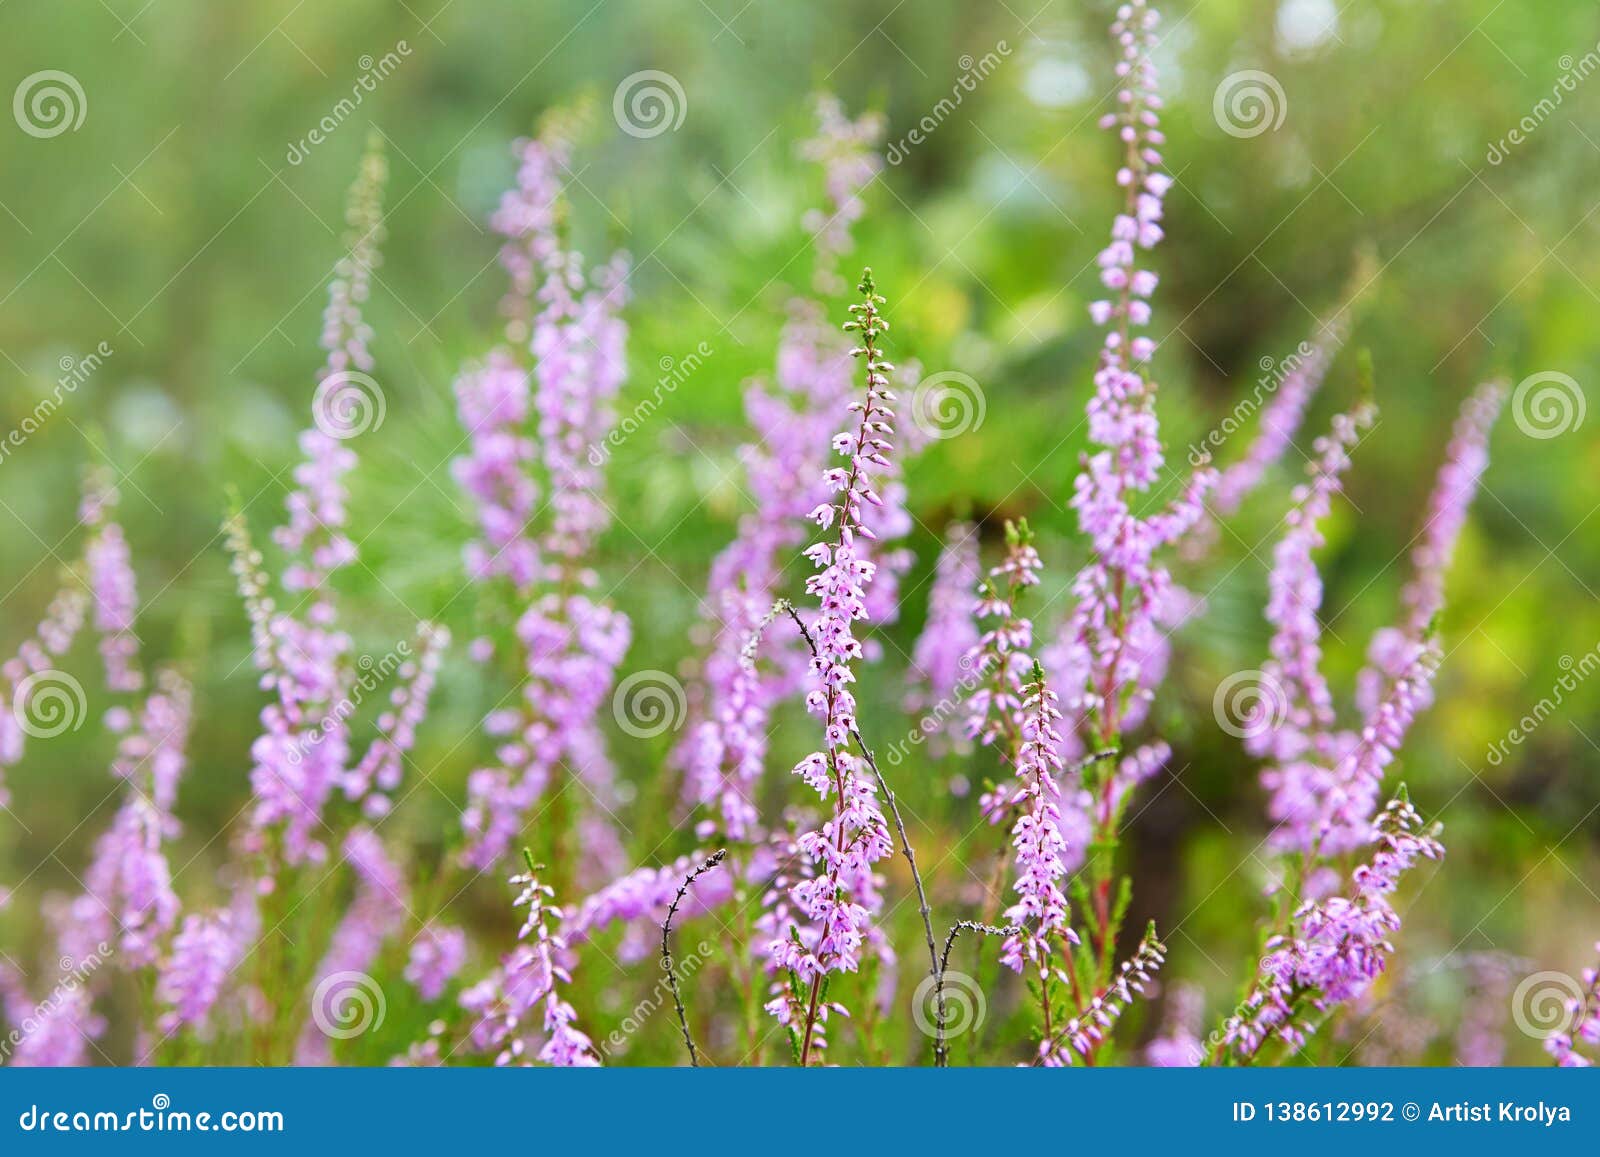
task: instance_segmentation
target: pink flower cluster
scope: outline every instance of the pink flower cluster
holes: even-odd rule
[[[1134,512],[1133,499],[1156,481],[1163,465],[1153,383],[1144,375],[1156,343],[1137,331],[1149,325],[1157,275],[1138,265],[1138,251],[1152,249],[1162,238],[1163,200],[1173,181],[1159,170],[1164,137],[1159,127],[1160,100],[1152,56],[1158,15],[1141,1],[1121,6],[1112,30],[1123,56],[1118,65],[1117,110],[1102,119],[1102,127],[1116,130],[1125,150],[1116,180],[1125,192],[1125,205],[1113,224],[1111,243],[1098,255],[1101,281],[1115,296],[1090,304],[1091,319],[1106,330],[1087,409],[1090,439],[1104,448],[1086,458],[1071,501],[1094,552],[1073,582],[1075,604],[1057,654],[1046,656],[1071,691],[1065,704],[1079,731],[1097,747],[1112,745],[1124,728],[1139,722],[1149,698],[1150,665],[1165,662],[1158,617],[1179,606],[1167,571],[1154,560],[1157,550],[1184,535],[1203,516],[1203,501],[1216,476],[1208,467],[1199,468],[1170,509],[1144,519]]]
[[[1269,1039],[1280,1038],[1291,1053],[1298,1052],[1316,1026],[1313,1017],[1360,997],[1384,969],[1393,949],[1390,939],[1401,923],[1390,900],[1401,875],[1421,859],[1442,859],[1443,849],[1433,832],[1423,830],[1422,821],[1403,794],[1389,803],[1370,831],[1374,848],[1368,861],[1357,867],[1349,879],[1349,894],[1304,903],[1294,914],[1292,933],[1269,938],[1258,979],[1238,1012],[1225,1023],[1222,1041],[1245,1058],[1253,1057]]]
[[[1351,447],[1374,415],[1367,405],[1334,420],[1332,434],[1317,441],[1310,482],[1296,490],[1285,533],[1275,550],[1266,618],[1274,625],[1270,659],[1263,670],[1266,692],[1258,716],[1245,725],[1246,749],[1271,761],[1262,774],[1277,846],[1317,856],[1338,856],[1363,846],[1382,790],[1382,782],[1417,714],[1431,703],[1431,683],[1441,655],[1429,627],[1443,600],[1444,573],[1487,459],[1485,443],[1498,408],[1499,389],[1490,385],[1468,401],[1447,451],[1432,498],[1405,597],[1407,611],[1402,626],[1377,631],[1369,651],[1371,665],[1358,677],[1356,701],[1363,717],[1359,731],[1338,730],[1333,696],[1321,669],[1321,626],[1317,617],[1324,591],[1312,553],[1324,542],[1318,525],[1328,513]]]
[[[806,699],[807,708],[823,722],[824,747],[801,760],[794,770],[824,802],[833,797],[833,815],[819,828],[800,835],[797,845],[813,872],[792,886],[789,899],[806,924],[774,937],[767,949],[772,968],[790,972],[813,988],[801,1054],[808,1054],[820,982],[825,973],[856,970],[871,913],[880,901],[875,865],[892,853],[888,829],[862,757],[848,750],[857,730],[853,664],[862,656],[854,625],[867,618],[865,598],[876,568],[860,555],[859,544],[875,537],[867,511],[881,504],[875,478],[888,463],[894,418],[888,374],[893,368],[881,355],[877,343],[888,327],[869,269],[861,281],[862,304],[850,307],[855,317],[845,328],[861,332],[861,344],[853,353],[865,361],[865,398],[850,403],[849,410],[859,415],[854,428],[838,433],[833,444],[848,465],[830,469],[824,477],[838,501],[821,503],[811,514],[823,531],[834,530],[833,540],[816,543],[804,552],[819,572],[807,580],[807,591],[821,603],[809,629],[817,651],[812,665],[817,679]]]
[[[1600,1046],[1600,967],[1590,966],[1581,973],[1581,993],[1567,1002],[1566,1011],[1570,1019],[1567,1027],[1550,1035],[1545,1041],[1545,1049],[1561,1067],[1590,1067],[1594,1062],[1577,1050],[1577,1045]],[[1595,951],[1600,954],[1600,942],[1596,942]]]
[[[1016,773],[1019,782],[1013,802],[1019,814],[1012,829],[1017,902],[1005,911],[1006,919],[1021,929],[1004,940],[1001,960],[1019,974],[1030,964],[1044,984],[1053,974],[1067,980],[1060,958],[1064,948],[1080,942],[1069,924],[1068,904],[1062,886],[1068,872],[1064,859],[1066,843],[1061,831],[1060,790],[1055,777],[1064,770],[1059,753],[1061,738],[1054,725],[1061,717],[1055,693],[1048,688],[1042,670],[1036,667],[1021,704],[1023,721]]]
[[[838,416],[852,392],[850,347],[815,302],[795,300],[780,335],[774,383],[753,382],[745,389],[745,413],[755,437],[738,450],[753,508],[740,518],[735,538],[713,560],[703,610],[710,644],[700,674],[701,701],[675,757],[685,776],[685,799],[693,807],[715,807],[716,818],[701,821],[702,838],[719,826],[731,841],[754,841],[760,833],[753,797],[767,756],[768,721],[777,704],[804,687],[807,670],[796,638],[784,634],[771,670],[762,670],[746,647],[782,590],[780,580],[789,554],[805,539],[808,514],[828,495],[822,481]],[[873,151],[882,132],[881,121],[870,116],[851,121],[835,99],[818,99],[819,132],[800,151],[823,166],[831,213],[809,218],[820,288],[837,280],[836,259],[851,246],[850,227],[863,211],[859,193],[879,169]],[[879,536],[892,539],[904,530],[891,531],[880,518]]]
[[[620,255],[592,275],[585,272],[581,256],[566,250],[558,231],[561,178],[571,147],[558,131],[537,139],[517,142],[518,182],[503,198],[491,224],[506,239],[500,255],[512,283],[504,304],[508,343],[462,374],[456,385],[459,415],[468,437],[468,452],[453,464],[455,476],[474,502],[481,538],[466,549],[467,572],[477,581],[506,577],[524,609],[515,625],[515,655],[523,682],[516,708],[495,711],[484,726],[499,739],[496,765],[472,772],[463,818],[469,864],[485,870],[504,857],[530,810],[564,764],[604,803],[611,797],[611,771],[595,718],[631,640],[627,616],[587,593],[598,578],[583,564],[611,517],[603,498],[602,457],[592,453],[613,425],[612,404],[626,374],[626,327],[618,314],[626,299],[626,260]],[[540,490],[534,471],[541,473],[549,512],[543,529],[534,527]],[[600,816],[586,820],[597,837],[613,842]],[[494,653],[486,640],[474,645],[480,660]]]
[[[568,950],[565,939],[555,928],[562,920],[562,909],[552,904],[553,890],[540,882],[531,866],[527,872],[512,876],[510,882],[520,889],[513,904],[528,910],[515,947],[496,972],[461,995],[461,1006],[479,1018],[471,1031],[471,1043],[480,1051],[493,1053],[495,1065],[529,1064],[530,1029],[543,1038],[534,1056],[542,1063],[560,1067],[591,1067],[599,1065],[591,1039],[576,1027],[576,1014],[559,989],[572,979],[562,960]],[[533,1015],[541,1016],[537,1028],[524,1023]]]
[[[977,590],[981,577],[977,526],[967,522],[953,522],[946,530],[929,599],[925,624],[913,649],[908,677],[912,683],[903,702],[908,711],[929,713],[922,728],[937,737],[943,734],[960,701],[976,677],[973,654],[980,638],[976,622],[978,603]]]

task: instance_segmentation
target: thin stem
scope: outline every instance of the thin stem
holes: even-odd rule
[[[976,921],[962,920],[952,926],[947,935],[935,975],[935,1067],[948,1067],[948,1048],[945,1036],[944,976],[948,969],[948,961],[955,941],[960,931],[968,930],[987,936],[1011,936],[1021,932],[1021,927],[1013,925],[996,926]]]
[[[679,905],[697,879],[717,867],[727,855],[727,849],[719,849],[689,873],[679,887],[666,915],[662,928],[661,952],[662,966],[666,973],[682,1034],[689,1053],[691,1066],[698,1067],[698,1054],[692,1036],[670,952],[670,929]]]

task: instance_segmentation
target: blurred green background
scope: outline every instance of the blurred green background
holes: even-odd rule
[[[512,174],[508,145],[551,107],[592,102],[571,188],[574,237],[591,259],[621,245],[636,259],[627,408],[651,394],[660,361],[710,346],[707,363],[614,453],[609,478],[617,521],[596,564],[636,626],[627,671],[680,665],[708,566],[740,511],[741,383],[769,371],[786,300],[810,283],[803,213],[821,199],[820,177],[795,149],[812,130],[810,93],[831,90],[854,112],[881,110],[896,141],[955,87],[966,58],[1008,52],[952,115],[871,187],[851,263],[871,262],[890,301],[896,354],[977,378],[987,401],[981,429],[932,446],[909,470],[918,564],[882,670],[867,681],[868,726],[886,740],[904,728],[894,711],[943,524],[970,511],[996,539],[1001,519],[1025,514],[1040,532],[1053,609],[1082,552],[1067,508],[1097,336],[1084,315],[1115,200],[1113,143],[1095,127],[1110,88],[1109,4],[1090,0],[613,3],[420,0],[208,4],[193,0],[12,1],[0,8],[0,90],[48,68],[72,74],[87,101],[80,128],[43,139],[0,121],[0,426],[16,430],[74,360],[105,342],[113,352],[32,437],[0,459],[0,636],[8,653],[32,630],[75,551],[74,506],[81,469],[104,455],[117,469],[143,600],[139,632],[150,657],[184,661],[197,684],[198,725],[182,799],[185,896],[215,894],[221,831],[242,804],[259,696],[218,528],[235,487],[261,540],[276,521],[313,386],[320,312],[340,245],[342,198],[370,127],[388,142],[390,233],[370,310],[387,420],[359,441],[351,519],[365,564],[341,575],[358,648],[382,654],[422,616],[441,616],[457,637],[415,759],[439,789],[416,792],[397,821],[423,864],[454,834],[465,774],[488,750],[472,728],[503,690],[464,657],[478,623],[458,565],[470,518],[445,464],[461,443],[449,385],[458,366],[493,341],[502,279],[485,219]],[[1182,0],[1166,5],[1160,53],[1172,174],[1156,319],[1162,418],[1174,465],[1260,377],[1259,360],[1285,358],[1337,301],[1361,244],[1375,245],[1383,274],[1315,405],[1300,445],[1354,398],[1354,349],[1372,351],[1382,418],[1361,448],[1322,555],[1331,678],[1347,693],[1371,632],[1394,617],[1408,549],[1459,401],[1485,377],[1564,373],[1583,391],[1600,377],[1593,318],[1600,301],[1600,81],[1576,76],[1600,40],[1600,12],[1588,4],[1503,5],[1485,0]],[[1450,579],[1438,702],[1416,727],[1399,768],[1424,814],[1444,820],[1448,860],[1410,888],[1395,992],[1440,982],[1451,954],[1499,949],[1568,973],[1589,962],[1600,919],[1600,687],[1584,684],[1497,767],[1485,755],[1600,638],[1600,414],[1550,439],[1526,434],[1508,407]],[[1153,722],[1176,752],[1129,833],[1135,921],[1155,915],[1173,948],[1172,972],[1203,985],[1219,1012],[1246,972],[1263,876],[1258,768],[1211,719],[1212,690],[1227,673],[1261,664],[1266,563],[1299,456],[1292,454],[1204,564],[1179,571],[1211,611],[1183,632]],[[107,737],[91,728],[33,749],[9,775],[14,813],[0,816],[0,882],[23,882],[3,926],[26,954],[41,894],[69,888],[110,813]],[[948,777],[993,773],[981,756],[901,771],[932,862],[972,829],[972,802],[947,797]],[[619,131],[610,114],[616,85],[643,68],[670,72],[686,95],[681,127],[644,140]],[[1250,138],[1224,133],[1212,109],[1219,83],[1244,69],[1267,71],[1282,87],[1281,124]],[[643,744],[614,732],[613,752],[640,802],[664,796],[669,735]],[[386,52],[400,61],[329,138],[292,164],[291,150]],[[639,857],[689,850],[640,807],[626,816]],[[811,740],[795,714],[782,723],[774,767]],[[969,882],[951,862],[935,898],[955,902]],[[1535,128],[1491,164],[1490,150],[1527,117]]]

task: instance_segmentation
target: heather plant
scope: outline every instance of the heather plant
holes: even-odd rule
[[[1117,210],[1094,264],[1104,295],[1087,305],[1098,346],[1083,412],[1088,444],[1067,502],[1082,534],[1071,550],[1041,537],[1028,522],[959,510],[942,525],[923,625],[903,662],[890,627],[910,612],[916,524],[905,466],[929,438],[896,396],[919,383],[903,299],[865,267],[846,305],[842,272],[880,168],[881,119],[819,97],[815,132],[796,151],[820,173],[824,203],[805,214],[810,288],[784,301],[770,379],[746,383],[734,536],[710,561],[679,684],[663,656],[639,655],[602,542],[622,513],[606,485],[616,405],[629,380],[629,259],[620,253],[592,267],[575,248],[570,218],[583,119],[558,115],[513,148],[514,179],[489,218],[503,275],[502,329],[455,373],[450,471],[464,504],[457,594],[477,630],[461,648],[435,618],[405,624],[383,661],[358,653],[341,576],[364,565],[348,493],[381,391],[366,308],[380,269],[387,162],[371,143],[352,188],[284,521],[258,548],[248,505],[236,501],[223,528],[261,700],[239,819],[208,838],[225,849],[214,886],[193,885],[173,853],[191,767],[197,693],[181,663],[151,665],[139,636],[139,551],[116,519],[120,493],[101,469],[85,481],[74,559],[34,633],[1,668],[0,769],[15,767],[62,716],[84,712],[75,638],[93,634],[115,812],[97,833],[77,891],[43,913],[67,975],[54,986],[0,963],[0,1007],[17,1036],[9,1063],[476,1064],[587,1067],[639,1054],[697,1064],[932,1063],[1227,1065],[1292,1063],[1373,1006],[1401,945],[1403,889],[1446,851],[1441,827],[1395,774],[1409,731],[1438,694],[1448,569],[1481,479],[1505,389],[1491,382],[1466,399],[1445,446],[1393,624],[1374,633],[1342,708],[1324,661],[1324,577],[1318,561],[1360,442],[1376,423],[1381,392],[1365,367],[1355,401],[1310,443],[1304,479],[1284,496],[1272,486],[1351,332],[1368,265],[1255,415],[1256,433],[1240,451],[1215,438],[1178,469],[1167,458],[1154,368],[1158,257],[1169,191],[1152,7],[1129,0],[1112,23]],[[1261,810],[1266,888],[1236,882],[1258,916],[1258,946],[1225,996],[1174,976],[1162,928],[1139,919],[1125,841],[1135,806],[1197,726],[1238,739],[1239,793]],[[1178,581],[1200,581],[1249,496],[1281,510],[1266,580],[1267,653],[1242,695],[1219,690],[1215,719],[1189,720],[1162,695],[1180,634],[1207,630],[1208,604]],[[476,727],[445,740],[473,763],[457,796],[435,783],[422,741],[448,663],[472,667],[491,701]],[[1591,967],[1544,1046],[1559,1065],[1587,1065],[1600,1041],[1600,990]],[[629,723],[630,664],[683,692],[682,731],[657,747]],[[1492,1059],[1504,1018],[1470,1007],[1461,1013],[1461,1056]],[[972,831],[945,847],[919,809],[964,806]],[[653,958],[665,974],[675,1023],[654,999],[624,1007]],[[656,792],[641,802],[623,770],[643,765]],[[428,792],[449,800],[447,823],[430,821]]]

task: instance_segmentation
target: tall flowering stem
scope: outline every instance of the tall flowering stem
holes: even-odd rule
[[[481,1050],[495,1053],[495,1066],[529,1065],[530,1040],[526,1020],[538,1014],[543,1042],[537,1049],[536,1060],[555,1067],[598,1067],[599,1061],[591,1039],[576,1026],[576,1013],[562,993],[562,987],[571,983],[571,975],[562,961],[568,950],[566,939],[558,929],[564,919],[562,909],[553,903],[554,891],[541,881],[531,854],[524,851],[526,870],[509,878],[519,890],[513,905],[527,910],[518,935],[518,943],[494,974],[462,994],[461,1005],[479,1017],[471,1032],[472,1043]]]
[[[851,724],[850,735],[872,773],[887,802],[916,891],[930,964],[930,976],[934,982],[937,999],[942,1001],[943,972],[948,959],[949,941],[942,958],[936,948],[930,907],[925,886],[895,793],[889,786],[872,752],[856,726]],[[784,600],[775,605],[772,614],[785,613],[793,619],[815,660],[820,657],[816,642],[791,604]],[[936,1058],[941,1054],[936,1040]],[[752,639],[753,646],[759,635]]]
[[[1255,754],[1271,753],[1289,760],[1324,742],[1335,721],[1332,696],[1321,670],[1321,627],[1317,617],[1323,594],[1322,583],[1312,553],[1325,542],[1320,527],[1331,510],[1333,497],[1340,491],[1342,475],[1350,463],[1349,450],[1377,417],[1374,407],[1363,405],[1334,419],[1330,434],[1317,440],[1312,448],[1317,456],[1309,466],[1310,481],[1295,490],[1293,506],[1285,518],[1287,529],[1275,549],[1265,618],[1275,627],[1264,673],[1281,700],[1268,705],[1284,717],[1276,726],[1256,724],[1246,728],[1246,747]]]
[[[1068,900],[1062,886],[1068,873],[1064,858],[1066,843],[1061,831],[1060,790],[1055,777],[1063,771],[1057,722],[1061,718],[1057,696],[1046,684],[1043,670],[1035,663],[1020,708],[1023,720],[1015,770],[1019,781],[1014,802],[1018,815],[1012,830],[1015,859],[1017,902],[1005,911],[1006,919],[1020,928],[1003,942],[1001,961],[1020,974],[1031,968],[1037,978],[1044,1041],[1052,1037],[1052,986],[1057,979],[1070,984],[1075,1001],[1080,1000],[1070,952],[1080,941],[1069,922]]]
[[[1424,637],[1443,607],[1445,579],[1458,540],[1488,461],[1488,442],[1505,394],[1500,383],[1492,382],[1481,386],[1463,405],[1455,423],[1411,556],[1412,574],[1401,594],[1402,610],[1399,624],[1376,631],[1368,647],[1368,664],[1357,677],[1356,700],[1363,712],[1371,712],[1381,697],[1385,683],[1398,677],[1405,667],[1409,648]]]
[[[144,679],[138,664],[138,639],[133,630],[138,609],[137,587],[129,547],[121,525],[111,517],[119,495],[106,477],[91,478],[80,511],[80,519],[91,531],[84,558],[94,602],[93,618],[108,688],[117,693],[139,692]]]
[[[1283,374],[1275,383],[1271,400],[1261,408],[1257,432],[1242,457],[1221,470],[1209,502],[1210,514],[1221,517],[1236,512],[1249,494],[1258,487],[1270,469],[1287,453],[1313,399],[1351,331],[1352,317],[1378,276],[1375,255],[1365,251],[1359,254],[1346,291],[1336,310],[1320,320],[1310,340],[1276,366]],[[1197,526],[1194,538],[1215,525],[1208,519]],[[1197,464],[1198,453],[1191,451],[1191,462]]]
[[[682,1035],[690,1057],[691,1067],[698,1067],[699,1061],[698,1054],[689,1025],[671,953],[670,940],[672,922],[678,910],[679,905],[699,877],[715,869],[726,857],[726,849],[720,849],[694,868],[685,877],[675,894],[662,924],[661,945],[661,964],[669,983]]]
[[[356,560],[355,547],[345,532],[347,492],[343,476],[357,463],[339,409],[352,403],[353,378],[372,369],[371,330],[362,315],[383,237],[381,196],[388,168],[374,141],[349,194],[347,251],[336,267],[325,312],[322,342],[326,354],[311,409],[314,424],[300,435],[303,459],[294,472],[295,486],[286,498],[287,520],[273,538],[290,557],[281,585],[305,607],[281,608],[266,598],[264,576],[241,528],[229,533],[244,553],[235,557],[235,572],[250,615],[263,686],[276,696],[261,713],[262,732],[253,745],[251,842],[255,850],[291,865],[325,859],[326,849],[317,835],[328,798],[344,776],[349,730],[337,706],[345,696],[351,639],[339,628],[328,577]]]
[[[1020,599],[1027,589],[1037,585],[1042,567],[1027,520],[1005,523],[1006,554],[979,584],[975,616],[987,626],[969,648],[966,660],[981,682],[967,702],[966,733],[984,746],[995,746],[1003,763],[1012,768],[1018,767],[1024,726],[1023,691],[1033,664],[1034,630],[1032,620],[1020,612]],[[984,811],[994,819],[1010,794],[1002,790],[983,801]]]
[[[866,590],[872,580],[875,565],[861,557],[860,543],[874,538],[867,511],[882,504],[874,488],[875,476],[888,465],[893,416],[888,374],[893,368],[882,356],[878,342],[888,327],[879,310],[884,303],[868,269],[860,282],[861,303],[850,307],[854,319],[844,328],[861,334],[861,344],[852,353],[865,361],[866,394],[847,408],[859,416],[854,429],[836,435],[833,446],[848,462],[825,473],[825,482],[839,497],[816,507],[811,516],[833,538],[813,545],[805,553],[820,572],[807,580],[807,591],[821,602],[810,629],[818,651],[812,663],[816,681],[806,698],[807,708],[823,722],[824,747],[801,760],[794,770],[825,802],[833,798],[833,815],[820,829],[803,834],[797,844],[814,872],[790,889],[794,906],[811,924],[805,931],[792,924],[789,935],[774,940],[768,950],[775,967],[789,972],[810,988],[799,1030],[799,1063],[809,1065],[825,979],[831,973],[856,971],[870,914],[880,901],[874,866],[893,852],[887,826],[861,759],[848,750],[857,725],[853,664],[863,654],[853,624],[866,618]]]
[[[491,223],[505,240],[499,256],[511,282],[504,303],[507,343],[463,371],[456,384],[459,419],[467,434],[468,452],[453,463],[454,474],[475,505],[480,536],[464,553],[469,576],[477,583],[507,580],[518,613],[513,651],[523,680],[516,705],[491,715],[484,728],[500,739],[494,764],[471,773],[464,819],[467,865],[486,871],[507,853],[527,814],[562,768],[580,777],[603,804],[611,798],[611,770],[595,718],[632,637],[626,615],[590,594],[598,579],[584,561],[610,518],[602,498],[604,456],[597,453],[614,421],[613,402],[625,376],[626,259],[620,254],[596,271],[585,271],[581,255],[567,250],[561,233],[563,170],[570,160],[571,144],[558,124],[536,139],[517,142],[517,184],[504,195]],[[616,837],[593,816],[588,830],[598,843],[613,844]],[[548,512],[541,525],[538,501],[542,493]],[[479,648],[486,658],[493,652],[486,640]]]
[[[1111,31],[1119,48],[1117,109],[1101,120],[1102,127],[1117,131],[1124,155],[1115,179],[1125,192],[1123,208],[1113,222],[1111,243],[1098,255],[1101,280],[1113,296],[1090,304],[1091,319],[1106,330],[1087,409],[1090,440],[1102,448],[1086,457],[1071,500],[1092,547],[1092,557],[1074,579],[1075,606],[1066,626],[1058,669],[1071,692],[1065,703],[1080,745],[1094,751],[1120,746],[1123,731],[1141,718],[1148,696],[1146,667],[1161,648],[1158,617],[1173,598],[1173,583],[1155,553],[1187,532],[1203,514],[1203,500],[1216,475],[1203,461],[1171,507],[1143,518],[1132,504],[1157,481],[1164,462],[1155,407],[1156,388],[1144,370],[1154,353],[1155,341],[1139,331],[1148,326],[1157,278],[1137,257],[1162,240],[1163,199],[1173,181],[1161,171],[1159,108],[1153,53],[1158,15],[1141,0],[1122,5]],[[1097,825],[1088,888],[1091,900],[1089,925],[1100,977],[1109,981],[1119,916],[1112,883],[1118,814]],[[1112,790],[1113,776],[1101,773],[1090,787],[1104,801]]]
[[[778,702],[803,688],[806,670],[797,647],[778,652],[766,671],[745,659],[745,644],[782,591],[783,562],[808,536],[808,513],[828,494],[821,481],[840,410],[853,390],[849,346],[815,301],[794,300],[780,335],[774,379],[750,383],[744,397],[745,414],[755,437],[738,449],[754,508],[740,518],[734,539],[713,560],[702,610],[709,646],[702,664],[694,716],[674,757],[683,771],[686,804],[711,811],[699,824],[703,835],[718,827],[736,845],[760,840],[759,821],[753,798],[767,758],[769,719]],[[840,255],[853,245],[850,230],[865,208],[860,194],[882,165],[875,151],[883,129],[882,119],[869,115],[851,121],[836,98],[817,98],[817,134],[800,146],[801,155],[822,167],[827,207],[807,213],[804,224],[812,239],[818,293],[831,293],[845,288],[835,269]],[[878,574],[880,591],[888,587],[893,566]],[[879,489],[892,506],[898,482]],[[885,520],[878,527],[881,538],[896,537],[891,531]]]
[[[1148,927],[1134,956],[1123,962],[1079,1014],[1070,1017],[1053,1037],[1048,1036],[1041,1044],[1033,1064],[1038,1067],[1066,1067],[1079,1057],[1086,1063],[1092,1063],[1096,1052],[1109,1038],[1117,1022],[1136,996],[1142,995],[1165,960],[1167,947],[1158,939],[1153,922]]]

